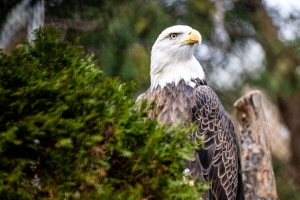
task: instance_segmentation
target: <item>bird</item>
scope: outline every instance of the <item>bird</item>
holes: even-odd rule
[[[205,181],[209,184],[210,188],[205,194],[201,194],[203,199],[210,200],[232,200],[236,199],[240,200],[244,199],[243,185],[237,148],[237,142],[234,130],[234,126],[215,92],[207,85],[203,68],[194,55],[195,51],[195,47],[201,45],[202,39],[200,33],[189,26],[183,25],[177,25],[164,29],[152,46],[151,55],[151,64],[150,68],[151,84],[149,89],[138,97],[137,101],[145,100],[149,102],[155,102],[155,106],[149,115],[162,123],[176,124],[179,120],[183,120],[186,125],[195,123],[197,127],[196,131],[187,137],[193,141],[202,140],[203,144],[203,149],[195,149],[194,158],[193,160],[188,161],[188,170],[196,180]]]

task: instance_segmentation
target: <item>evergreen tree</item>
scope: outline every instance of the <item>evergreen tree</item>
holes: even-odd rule
[[[82,48],[77,45],[58,40],[60,32],[55,28],[50,26],[35,32],[36,38],[32,43],[26,42],[18,46],[9,56],[1,52],[0,59],[0,139],[0,199],[144,199],[194,199],[202,193],[206,187],[198,182],[193,187],[183,183],[182,173],[185,167],[181,161],[192,158],[195,144],[186,139],[187,134],[194,130],[194,128],[171,127],[167,125],[161,125],[155,120],[147,118],[146,102],[142,102],[138,109],[132,96],[132,92],[136,89],[136,84],[132,82],[123,83],[117,78],[105,77],[94,60],[92,55],[84,55]]]

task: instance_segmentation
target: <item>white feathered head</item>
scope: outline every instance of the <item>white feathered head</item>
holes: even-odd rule
[[[194,46],[201,44],[202,39],[200,33],[188,26],[177,25],[168,28],[163,31],[159,36],[154,44],[152,48],[151,57],[151,69],[150,73],[151,77],[151,89],[155,88],[159,85],[163,88],[166,84],[174,82],[176,85],[180,80],[184,79],[188,85],[194,86],[194,83],[191,82],[191,79],[196,78],[204,79],[204,73],[202,68],[200,64],[196,59],[193,54]]]

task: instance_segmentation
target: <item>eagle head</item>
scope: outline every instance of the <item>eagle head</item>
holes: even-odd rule
[[[202,68],[200,64],[193,55],[195,45],[200,45],[202,40],[200,33],[196,30],[188,26],[181,25],[177,25],[168,28],[163,31],[158,37],[152,48],[151,55],[151,69],[150,73],[151,77],[151,89],[155,88],[158,86],[163,87],[170,83],[175,83],[175,86],[181,80],[183,80],[189,85],[193,87],[196,85],[190,79],[198,78],[204,80],[205,76]]]

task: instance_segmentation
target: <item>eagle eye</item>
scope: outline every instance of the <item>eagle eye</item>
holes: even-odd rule
[[[172,33],[169,35],[169,39],[172,40],[176,39],[178,35],[177,33]]]

